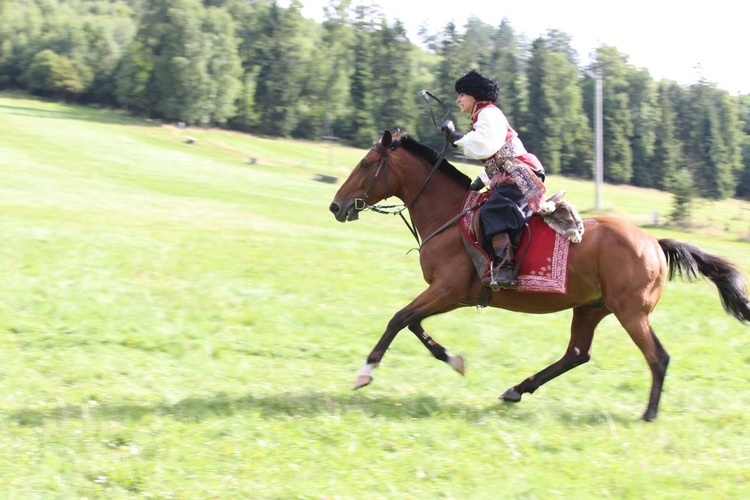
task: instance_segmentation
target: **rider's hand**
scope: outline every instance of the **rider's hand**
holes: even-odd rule
[[[446,138],[450,143],[455,146],[455,142],[464,136],[460,132],[456,131],[455,126],[452,120],[444,120],[442,124],[441,129]]]
[[[486,186],[481,176],[477,176],[475,180],[470,184],[470,189],[474,191],[479,191]]]
[[[470,189],[475,191],[479,191],[489,184],[490,184],[490,180],[488,176],[485,171],[481,171],[474,181],[470,185]]]

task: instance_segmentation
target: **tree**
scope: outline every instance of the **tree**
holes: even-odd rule
[[[491,73],[497,76],[497,82],[501,90],[501,107],[508,120],[521,136],[525,136],[526,130],[524,117],[527,111],[528,105],[527,94],[525,88],[526,80],[521,66],[521,62],[518,56],[519,48],[514,30],[507,19],[503,19],[500,25],[492,37],[492,47],[489,65]]]
[[[133,42],[137,29],[135,15],[132,10],[121,3],[114,4],[99,4],[95,11],[82,13],[79,28],[85,41],[75,50],[74,56],[80,66],[85,68],[90,74],[84,98],[88,101],[109,105],[116,105],[116,75],[118,67],[128,48]]]
[[[298,125],[293,131],[293,136],[311,139],[319,139],[324,136],[330,136],[329,105],[336,109],[339,116],[346,105],[347,89],[340,82],[341,74],[345,75],[347,55],[335,63],[342,66],[331,74],[331,53],[324,50],[324,38],[327,34],[325,28],[321,26],[299,17],[300,24],[297,30],[301,35],[301,46],[300,50],[305,56],[305,66],[298,69],[296,77],[301,83],[300,95],[296,103]],[[334,79],[330,82],[334,85],[332,89],[327,88],[329,76]],[[311,73],[316,78],[310,78]],[[339,89],[340,94],[335,93]]]
[[[323,23],[322,49],[320,53],[324,58],[322,69],[322,87],[320,91],[322,110],[320,115],[324,117],[322,135],[329,137],[346,135],[346,119],[349,109],[348,104],[350,99],[348,70],[352,65],[352,55],[354,44],[354,34],[349,17],[349,10],[350,0],[343,0],[336,3],[332,2],[326,10],[326,18]]]
[[[542,152],[545,145],[545,138],[549,136],[548,126],[551,125],[544,118],[552,115],[553,111],[550,107],[552,103],[546,96],[553,90],[546,88],[549,83],[546,73],[549,69],[548,64],[549,59],[548,48],[543,38],[539,37],[532,42],[531,55],[527,68],[528,88],[528,103],[527,134],[524,138],[525,145],[529,150]],[[544,163],[552,163],[552,154],[544,154],[539,159]]]
[[[674,196],[673,203],[673,209],[670,215],[670,220],[678,224],[683,225],[688,223],[692,210],[692,204],[694,193],[694,185],[692,175],[688,169],[680,169],[673,177],[670,190]]]
[[[208,53],[202,39],[201,24],[206,11],[198,0],[157,0],[156,4],[162,4],[163,8],[157,21],[162,43],[161,47],[156,47],[155,76],[158,83],[158,98],[157,107],[161,116],[169,120],[177,120],[191,124],[208,124],[207,112],[209,93],[209,76],[207,70]]]
[[[258,76],[261,70],[261,65],[264,61],[267,44],[263,31],[263,21],[269,14],[271,6],[268,2],[248,2],[241,0],[236,0],[228,3],[227,8],[235,22],[235,34],[239,40],[237,49],[242,69],[242,74],[240,78],[241,88],[237,101],[237,113],[230,121],[231,127],[247,132],[256,129],[260,121],[260,111],[255,103],[257,88]]]
[[[84,90],[84,85],[72,61],[65,56],[60,56],[51,50],[47,49],[38,53],[32,60],[30,65],[24,75],[28,88],[37,94],[65,99],[78,95]]]
[[[475,16],[470,16],[467,21],[464,27],[464,34],[462,38],[461,51],[464,56],[463,63],[468,64],[469,68],[484,68],[488,73],[494,62],[493,56],[495,43],[493,39],[495,30],[491,25],[485,23]],[[459,77],[461,75],[455,75],[454,79]]]
[[[597,51],[596,63],[604,66],[603,105],[604,172],[605,180],[617,183],[629,183],[632,178],[632,149],[630,140],[633,135],[633,124],[631,120],[627,78],[628,72],[627,58],[621,54],[613,47],[601,46]]]
[[[746,199],[750,199],[750,95],[738,96],[739,113],[742,125],[742,168],[737,177],[738,181],[737,186],[736,195]]]
[[[205,102],[205,113],[204,123],[211,124],[224,124],[236,114],[236,101],[240,93],[242,86],[239,78],[242,72],[234,30],[234,23],[232,17],[224,8],[211,7],[207,9],[203,27],[203,42],[206,46],[205,52],[209,56],[206,64],[208,76],[207,87],[208,98]]]
[[[0,4],[0,89],[5,88],[21,87],[25,85],[21,77],[34,56],[44,49],[41,45],[44,19],[41,9],[34,3],[3,1]]]
[[[359,5],[355,10],[356,20],[355,24],[356,28],[353,68],[350,87],[352,110],[350,117],[350,128],[349,137],[355,145],[364,146],[371,145],[376,135],[375,124],[372,111],[373,77],[372,65],[375,52],[371,47],[371,41],[373,36],[374,28],[368,8]]]
[[[689,139],[686,143],[685,152],[692,167],[698,193],[705,198],[718,200],[734,195],[735,173],[741,170],[739,123],[736,107],[727,94],[704,82],[689,87],[687,105],[681,118],[689,124],[688,133]]]
[[[373,118],[376,123],[382,123],[393,129],[400,128],[404,130],[410,130],[415,121],[416,109],[416,101],[420,89],[415,88],[412,73],[412,62],[411,58],[412,46],[407,38],[404,25],[397,21],[392,28],[383,21],[379,30],[373,33],[376,46],[380,47],[373,63],[378,69],[373,76],[373,97],[374,103]]]
[[[648,166],[653,176],[653,187],[663,190],[669,189],[673,178],[678,171],[679,165],[680,145],[676,132],[674,104],[671,99],[671,90],[675,84],[662,80],[659,84],[657,90],[657,115],[654,121],[654,146],[652,158]]]
[[[546,38],[539,38],[533,42],[528,72],[529,86],[529,122],[528,140],[524,139],[528,149],[538,155],[548,173],[558,173],[579,174],[590,165],[590,161],[585,161],[590,150],[590,134],[586,117],[583,111],[583,101],[579,84],[579,75],[569,44],[569,38],[563,36],[558,32],[550,30]]]
[[[177,120],[192,124],[208,125],[214,123],[223,123],[235,113],[234,104],[240,92],[240,68],[233,21],[224,8],[212,7],[206,10],[198,0],[153,0],[141,20],[134,49],[130,51],[118,74],[118,95],[124,105],[147,109],[154,115],[170,120]]]
[[[259,115],[258,131],[265,134],[278,135],[288,137],[299,126],[298,104],[303,88],[303,81],[308,78],[306,67],[308,53],[303,46],[305,32],[302,26],[303,20],[300,13],[301,4],[297,0],[293,0],[287,12],[282,9],[274,2],[268,14],[262,21],[262,32],[266,46],[261,48],[260,70],[256,82],[255,102]]]
[[[436,68],[436,77],[435,94],[443,99],[446,103],[450,103],[455,97],[455,81],[464,74],[474,68],[473,62],[463,59],[462,38],[453,22],[447,24],[438,42],[438,53],[439,61]],[[469,119],[461,116],[452,116],[458,130],[466,130],[470,128]],[[454,104],[453,109],[457,109]]]
[[[51,5],[49,10],[45,11],[45,32],[39,41],[41,48],[50,50],[66,59],[72,67],[71,71],[75,72],[78,83],[82,88],[76,94],[82,93],[85,89],[89,89],[93,82],[94,70],[88,63],[86,58],[89,51],[93,50],[87,39],[87,34],[84,29],[85,13],[77,9],[77,5],[65,2]]]
[[[138,40],[131,45],[122,59],[115,78],[115,95],[118,103],[125,108],[135,113],[143,115],[150,116],[152,111],[156,106],[156,98],[154,84],[154,62],[155,58],[149,49],[144,44],[143,40]]]
[[[660,186],[659,172],[653,168],[652,163],[655,151],[656,129],[660,115],[657,106],[657,96],[655,84],[647,70],[639,70],[635,69],[628,72],[626,79],[628,83],[628,101],[631,119],[633,126],[633,134],[631,139],[633,170],[632,185],[653,188]]]

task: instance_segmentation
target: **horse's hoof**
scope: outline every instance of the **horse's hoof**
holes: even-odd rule
[[[368,375],[359,375],[357,378],[355,383],[353,387],[354,390],[364,387],[371,383],[373,379],[373,377]]]
[[[463,355],[457,355],[453,356],[450,356],[448,362],[453,369],[463,376],[465,373],[465,361]]]
[[[501,399],[508,402],[519,402],[521,399],[521,394],[513,388],[512,388],[505,391],[500,398]]]

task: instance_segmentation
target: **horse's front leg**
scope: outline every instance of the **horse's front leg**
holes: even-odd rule
[[[423,292],[404,308],[397,312],[389,322],[384,333],[368,357],[366,363],[358,374],[354,387],[356,389],[366,386],[373,380],[372,372],[380,363],[386,351],[399,332],[404,328],[408,326],[437,359],[447,362],[457,371],[462,374],[464,370],[464,360],[462,356],[448,354],[446,349],[430,337],[421,326],[421,321],[425,318],[437,313],[446,312],[459,307],[458,301],[433,283],[430,287]]]
[[[447,363],[462,375],[464,375],[465,369],[465,361],[462,355],[453,355],[447,352],[447,349],[434,340],[421,326],[421,321],[417,321],[409,325],[409,328],[432,354],[437,359]]]

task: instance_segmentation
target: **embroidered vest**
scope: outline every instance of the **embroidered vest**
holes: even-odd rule
[[[515,162],[517,157],[528,154],[519,138],[517,133],[512,127],[508,126],[504,145],[493,156],[481,160],[490,179],[503,169],[507,173],[509,169],[502,168],[506,165],[510,166],[510,162]],[[472,130],[474,130],[480,112],[488,107],[497,107],[489,101],[481,101],[476,103],[472,116]]]
[[[519,138],[517,133],[509,124],[505,142],[493,156],[482,160],[486,172],[491,182],[491,187],[503,184],[515,184],[522,192],[533,212],[539,212],[546,188],[536,173],[542,169],[541,164],[535,156],[528,153]],[[472,116],[472,131],[475,126],[479,112],[489,106],[495,105],[488,101],[477,102]]]

